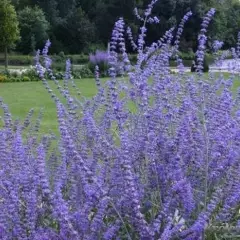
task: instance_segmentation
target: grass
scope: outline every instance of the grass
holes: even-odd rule
[[[40,131],[43,133],[48,133],[50,130],[56,133],[58,128],[56,116],[56,111],[55,104],[41,82],[21,82],[19,83],[8,83],[0,84],[0,96],[3,100],[9,107],[11,113],[14,119],[18,119],[23,120],[26,116],[30,109],[33,108],[35,112],[35,118],[42,108],[44,113]],[[80,79],[75,81],[77,86],[78,86],[85,97],[91,97],[96,94],[96,90],[95,83],[94,79]],[[57,90],[53,82],[49,82],[49,84],[57,93]],[[3,114],[0,112],[0,116]]]
[[[41,133],[48,133],[50,130],[57,134],[58,129],[55,104],[41,82],[21,82],[17,83],[8,83],[0,84],[0,96],[9,107],[11,113],[14,119],[18,119],[23,120],[26,116],[30,109],[33,108],[35,112],[35,119],[42,108],[44,114],[40,129]],[[93,97],[96,93],[95,79],[79,79],[75,81],[77,86],[85,97],[89,98]],[[239,77],[236,77],[234,82],[233,89],[234,93],[240,85]],[[49,82],[52,89],[56,92],[58,92],[53,82]],[[225,72],[224,77],[228,77],[230,75]],[[2,114],[1,109],[0,111],[0,117]]]

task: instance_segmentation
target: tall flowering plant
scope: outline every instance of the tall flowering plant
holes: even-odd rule
[[[173,240],[178,239],[193,240],[234,238],[239,232],[240,222],[239,210],[240,202],[240,160],[240,111],[239,106],[240,100],[239,89],[234,98],[232,91],[234,75],[239,70],[235,67],[228,70],[232,71],[227,78],[220,74],[202,75],[202,66],[205,52],[206,30],[214,11],[208,12],[199,37],[200,46],[196,54],[198,74],[185,74],[183,64],[178,54],[179,41],[186,21],[192,16],[188,12],[180,24],[174,42],[173,29],[169,29],[163,37],[149,46],[144,43],[148,23],[158,24],[158,19],[150,14],[156,1],[152,1],[142,17],[135,9],[136,16],[143,22],[136,44],[130,37],[132,44],[138,52],[138,60],[134,67],[130,66],[124,40],[125,24],[121,17],[115,24],[109,52],[109,71],[110,79],[104,83],[99,79],[99,66],[95,67],[95,74],[97,93],[92,99],[85,99],[71,78],[71,62],[67,61],[65,79],[62,86],[55,78],[51,70],[51,61],[47,54],[50,41],[43,51],[45,68],[38,62],[36,67],[44,85],[56,104],[60,137],[56,149],[51,145],[52,136],[43,136],[39,142],[37,136],[41,114],[36,124],[31,121],[31,110],[23,124],[13,121],[6,105],[0,101],[4,114],[4,126],[0,131],[0,235],[2,239],[67,239],[71,240],[118,239],[150,239]],[[42,70],[48,72],[65,101],[61,101],[51,89]],[[179,74],[171,74],[168,61],[173,55],[176,56]],[[122,60],[121,70],[127,77],[119,79],[117,73],[119,52]],[[232,48],[231,53],[237,58],[238,49]],[[127,28],[128,33],[132,32]],[[71,94],[75,90],[76,94]]]

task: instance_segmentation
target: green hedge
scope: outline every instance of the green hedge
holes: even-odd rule
[[[73,65],[87,65],[89,62],[89,57],[90,56],[81,54],[75,55],[66,55],[62,52],[57,55],[56,54],[51,56],[51,57],[53,61],[53,68],[57,70],[58,71],[64,71],[65,69],[65,60],[70,59]],[[34,65],[34,57],[29,55],[9,55],[9,65],[18,66],[25,66]],[[180,52],[179,55],[183,61],[185,66],[191,66],[192,60],[194,60],[195,54],[192,52]],[[135,64],[137,60],[137,55],[135,54],[131,54],[129,55],[129,59],[133,65],[134,64]],[[207,59],[210,64],[213,62],[213,56],[209,54],[206,54]],[[0,54],[0,65],[4,65],[4,58],[3,54]],[[176,66],[175,60],[173,58],[170,63],[171,66]]]
[[[73,64],[79,65],[86,64],[87,64],[89,60],[89,56],[85,55],[52,55],[51,57],[54,63],[63,63],[63,65],[68,58],[69,58]],[[9,55],[8,58],[9,65],[21,66],[34,65],[34,57],[29,55]],[[2,54],[0,54],[0,65],[4,65],[5,60],[4,59],[4,55]]]
[[[66,60],[69,59],[71,60],[72,64],[79,65],[87,64],[89,61],[89,57],[90,56],[81,54],[75,55],[66,55],[62,52],[57,55],[52,55],[51,57],[53,61],[53,62],[58,63],[65,63]]]
[[[23,66],[28,65],[33,65],[34,63],[33,56],[27,55],[9,55],[8,57],[8,61],[9,65]],[[0,64],[2,64],[3,65],[5,61],[4,58],[4,57],[1,53],[0,55]]]
[[[80,54],[76,55],[64,55],[64,53],[62,53],[58,55],[52,55],[51,57],[54,63],[58,66],[61,64],[65,64],[66,59],[70,59],[73,65],[81,65],[88,64],[89,60],[89,56],[87,55]],[[34,65],[34,57],[29,55],[8,55],[9,65],[22,66],[30,65]],[[137,59],[137,55],[133,54],[129,56],[130,61],[133,63],[135,63]],[[2,54],[0,54],[0,64],[4,65],[4,55]]]
[[[71,60],[72,64],[78,65],[87,64],[89,61],[89,56],[87,55],[67,55],[66,58],[67,59],[69,58]]]

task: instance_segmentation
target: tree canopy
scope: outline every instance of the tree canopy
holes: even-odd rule
[[[21,39],[16,49],[24,53],[28,53],[36,49],[37,48],[42,48],[48,38],[49,23],[46,19],[44,13],[40,8],[36,6],[32,8],[27,6],[27,7],[22,10],[19,11],[18,14],[19,23]]]
[[[79,53],[88,52],[100,46],[106,46],[110,38],[113,26],[118,17],[123,17],[128,25],[132,27],[134,33],[136,34],[137,27],[140,23],[133,12],[134,7],[138,7],[140,13],[149,4],[151,0],[71,0],[67,1],[63,0],[11,0],[17,11],[20,24],[21,31],[22,41],[18,46],[18,50],[24,53],[32,51],[28,43],[35,35],[36,46],[38,46],[46,36],[49,36],[54,45],[51,51],[58,53],[62,51],[66,53]],[[210,40],[218,39],[225,42],[224,48],[228,48],[232,46],[236,43],[236,39],[240,26],[240,1],[234,0],[159,0],[154,9],[154,14],[159,17],[161,23],[149,27],[148,37],[147,41],[150,42],[159,38],[163,35],[166,30],[173,26],[176,26],[187,11],[191,10],[193,15],[185,27],[180,47],[184,51],[196,48],[196,41],[203,15],[212,7],[216,8],[216,14],[214,19],[209,28],[208,36]],[[30,15],[29,8],[33,9],[32,16],[39,24],[39,28],[34,28],[28,36],[24,37],[22,33],[26,30],[26,25],[30,26],[30,20],[23,15]],[[43,10],[41,15],[39,9]],[[42,24],[40,24],[40,19],[42,19]]]
[[[6,69],[8,64],[7,61],[7,54],[8,48],[14,47],[13,46],[19,38],[19,32],[17,16],[14,6],[7,0],[0,0],[0,48],[4,49],[5,55],[5,63]]]

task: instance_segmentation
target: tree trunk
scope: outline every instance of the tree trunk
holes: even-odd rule
[[[5,63],[5,69],[7,72],[8,68],[8,50],[6,46],[4,50],[6,51],[4,51]]]

